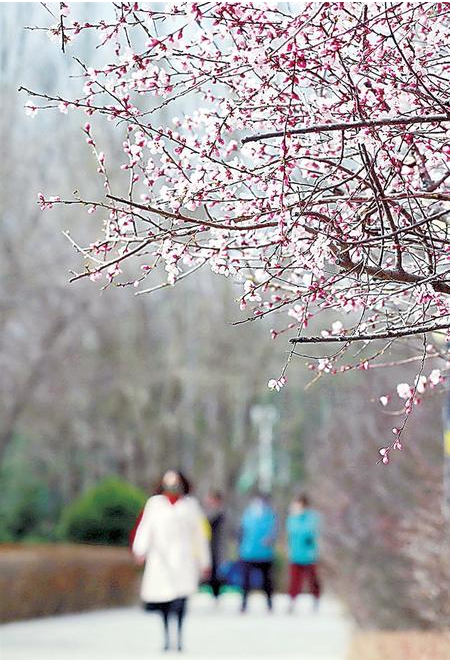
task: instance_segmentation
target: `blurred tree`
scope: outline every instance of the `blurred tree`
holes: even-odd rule
[[[55,57],[51,43],[36,51],[34,34],[21,28],[51,18],[42,6],[10,5],[2,11],[0,64],[3,106],[0,128],[4,154],[0,167],[4,185],[0,202],[2,240],[0,244],[0,459],[16,432],[29,437],[28,458],[42,462],[54,489],[66,503],[107,474],[116,473],[146,489],[167,464],[179,465],[192,474],[201,494],[212,481],[226,490],[233,489],[245,458],[252,454],[255,436],[249,420],[249,408],[268,394],[266,386],[285,350],[266,341],[271,327],[266,323],[232,327],[228,323],[235,318],[236,285],[211,273],[198,273],[167,297],[157,292],[151,300],[132,299],[120,290],[105,290],[95,299],[88,285],[72,288],[68,296],[66,275],[72,249],[57,228],[76,228],[78,235],[88,235],[90,222],[64,213],[53,216],[40,214],[35,195],[43,188],[58,186],[69,192],[71,173],[77,171],[82,192],[89,196],[95,187],[89,173],[89,154],[76,138],[64,152],[55,147],[80,131],[74,114],[62,115],[56,127],[51,116],[42,113],[30,121],[22,110],[23,101],[16,93],[18,79],[54,91],[72,68],[71,59],[59,54]],[[296,367],[289,378],[293,388],[284,420],[291,425],[300,411],[296,402],[306,375]],[[107,127],[99,128],[113,151],[121,149]],[[87,32],[80,40],[81,49],[92,50]],[[105,12],[104,5],[88,5],[88,12]]]
[[[442,507],[442,467],[441,446],[442,422],[439,399],[431,400],[427,406],[419,405],[404,434],[403,458],[381,470],[375,466],[376,449],[392,424],[392,418],[401,415],[401,410],[387,409],[380,404],[377,412],[367,413],[367,399],[375,400],[386,391],[389,375],[379,369],[361,379],[355,375],[342,381],[340,389],[324,386],[327,392],[328,406],[320,427],[313,432],[306,443],[308,481],[314,504],[322,511],[324,520],[323,549],[324,569],[332,586],[346,603],[355,620],[364,627],[393,629],[411,627],[444,626],[448,620],[448,583],[450,579],[450,565],[444,531]],[[352,413],[347,413],[350,400]]]
[[[15,435],[10,445],[0,468],[0,480],[2,496],[0,500],[0,541],[11,541],[50,540],[54,539],[54,522],[59,514],[60,503],[57,493],[52,492],[52,485],[42,461],[32,462],[26,460],[26,456],[30,446],[29,440],[22,436]]]

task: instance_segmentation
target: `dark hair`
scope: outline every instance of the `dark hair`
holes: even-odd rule
[[[305,493],[302,493],[296,497],[296,501],[302,504],[306,508],[310,506],[310,500],[309,496]]]
[[[271,494],[258,488],[254,488],[251,493],[252,500],[258,498],[264,500],[265,502],[269,502],[271,498]]]
[[[163,474],[157,483],[154,493],[156,495],[163,494],[163,480],[164,476],[167,472],[172,471],[177,474],[182,485],[183,495],[188,495],[191,491],[191,485],[189,481],[181,471],[177,469],[173,469],[169,468],[170,469],[165,470]]]

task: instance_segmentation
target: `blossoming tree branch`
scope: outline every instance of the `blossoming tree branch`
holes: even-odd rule
[[[80,192],[72,200],[40,194],[42,209],[68,203],[95,217],[97,234],[87,246],[68,236],[83,262],[70,281],[86,278],[106,284],[135,287],[136,296],[176,283],[202,267],[241,282],[238,303],[248,319],[274,314],[273,337],[287,332],[293,356],[306,345],[327,343],[328,355],[310,364],[318,373],[377,366],[388,348],[397,340],[409,342],[419,370],[415,383],[398,385],[407,413],[420,394],[443,381],[439,370],[426,371],[428,358],[447,357],[447,350],[434,343],[432,333],[441,333],[445,341],[450,325],[450,242],[448,216],[450,209],[450,5],[443,3],[311,3],[262,7],[246,3],[203,3],[172,6],[126,3],[108,6],[114,18],[94,23],[78,22],[64,3],[50,34],[69,56],[76,56],[76,37],[86,31],[94,32],[105,57],[103,66],[78,61],[80,77],[73,80],[74,94],[69,98],[28,90],[27,112],[32,115],[44,107],[79,113],[85,138],[93,154],[101,184],[96,199],[85,199]],[[108,153],[95,134],[103,119],[113,123],[123,151],[121,162]],[[401,427],[382,455],[387,462],[392,447],[400,448]],[[286,364],[279,377],[268,384],[278,390],[285,382]],[[363,352],[350,349],[358,341],[367,344]]]

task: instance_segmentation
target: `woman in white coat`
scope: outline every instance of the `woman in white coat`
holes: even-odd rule
[[[162,612],[165,639],[164,651],[170,648],[169,619],[172,614],[177,618],[178,650],[182,650],[182,630],[187,598],[197,590],[200,579],[207,579],[210,572],[210,552],[204,515],[196,499],[189,496],[190,486],[188,481],[179,471],[169,470],[164,475],[155,495],[149,498],[146,504],[133,541],[132,550],[138,562],[145,564],[141,588],[141,599],[146,610]]]

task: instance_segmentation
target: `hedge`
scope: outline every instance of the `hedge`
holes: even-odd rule
[[[138,599],[139,572],[135,566],[128,550],[123,548],[81,546],[83,545],[44,545],[36,546],[14,545],[0,545],[0,622],[9,621],[103,608],[123,606],[135,603]]]

